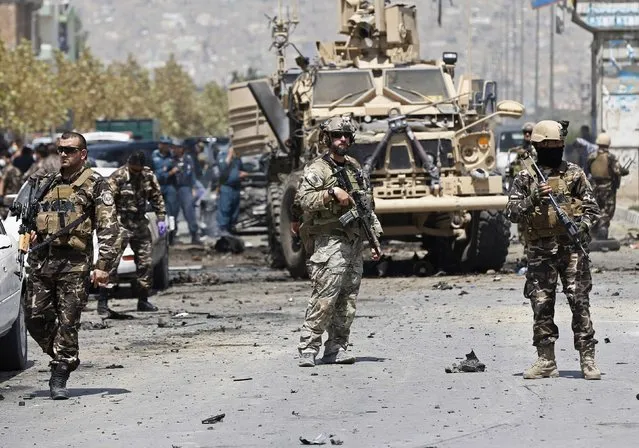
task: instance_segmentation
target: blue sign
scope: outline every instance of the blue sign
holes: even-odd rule
[[[551,5],[552,4],[557,3],[561,0],[531,0],[531,5],[533,9],[539,8],[545,6]]]
[[[639,2],[622,3],[590,1],[592,2],[581,2],[577,4],[576,12],[580,19],[588,25],[597,29],[630,30],[635,31],[639,29]]]

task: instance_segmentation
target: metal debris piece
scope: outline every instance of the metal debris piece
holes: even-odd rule
[[[481,363],[475,354],[473,350],[468,354],[466,354],[466,360],[461,361],[458,365],[453,362],[452,366],[445,369],[446,373],[473,372],[484,372],[486,367],[485,364]]]
[[[131,315],[124,313],[120,313],[108,308],[108,314],[102,319],[121,320],[131,320],[135,319],[135,317]]]
[[[606,337],[604,340],[605,343],[610,343],[611,341],[610,339]]]
[[[202,419],[202,424],[213,424],[219,422],[223,420],[225,416],[225,413],[223,413],[208,418],[203,420]]]
[[[119,364],[112,364],[107,366],[106,365],[105,369],[117,369],[124,368],[124,366]]]
[[[80,326],[81,330],[101,330],[109,328],[109,327],[108,323],[104,322],[92,322],[84,321],[86,322],[81,322]]]
[[[328,439],[328,437],[324,434],[320,434],[314,439],[310,441],[307,439],[301,436],[300,435],[299,439],[303,446],[304,445],[325,445]]]
[[[332,435],[330,439],[331,445],[343,445],[343,441],[339,439],[335,438],[334,439]]]
[[[433,285],[433,289],[442,290],[451,290],[454,288],[448,282],[444,281],[441,281]]]
[[[246,377],[244,378],[234,378],[233,381],[235,382],[248,381],[254,379],[251,377]]]

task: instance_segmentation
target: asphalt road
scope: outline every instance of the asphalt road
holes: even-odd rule
[[[115,310],[132,313],[137,319],[128,321],[108,321],[109,328],[87,330],[100,324],[92,301],[83,317],[86,329],[81,333],[81,365],[69,381],[72,398],[64,403],[49,400],[47,359],[30,340],[31,367],[21,374],[0,376],[2,420],[0,427],[0,447],[301,447],[300,436],[311,440],[323,433],[343,442],[344,447],[515,447],[551,446],[574,447],[639,447],[639,391],[637,357],[639,338],[639,309],[636,250],[625,247],[619,252],[593,254],[594,284],[591,302],[603,380],[588,382],[580,378],[578,354],[573,350],[569,307],[560,293],[556,317],[561,337],[557,344],[560,379],[522,380],[521,372],[535,360],[535,349],[531,346],[532,312],[522,293],[524,277],[514,274],[450,277],[366,278],[363,283],[352,333],[352,350],[358,361],[350,366],[321,365],[308,369],[297,368],[296,345],[309,291],[307,282],[289,280],[283,272],[266,270],[256,261],[218,270],[221,282],[179,284],[153,299],[162,312],[149,314],[134,313],[135,300],[114,301]],[[445,373],[445,368],[459,362],[472,349],[486,366],[485,373]],[[219,423],[203,424],[201,420],[224,413],[225,417]],[[510,262],[518,256],[519,246],[514,246]]]

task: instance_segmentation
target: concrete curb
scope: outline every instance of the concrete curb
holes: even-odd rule
[[[614,219],[615,220],[623,221],[629,224],[639,226],[639,212],[631,210],[627,208],[623,207],[617,207],[615,212]]]

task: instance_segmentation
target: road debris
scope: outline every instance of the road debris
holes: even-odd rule
[[[135,319],[135,317],[131,315],[124,313],[120,313],[108,308],[107,311],[108,311],[107,315],[103,318],[104,320],[108,319],[115,320],[131,320]]]
[[[244,378],[234,378],[233,380],[234,382],[249,381],[253,379],[252,377],[246,377]]]
[[[245,244],[243,240],[239,238],[233,236],[227,235],[219,238],[215,243],[214,247],[216,252],[224,253],[228,253],[239,254],[245,251]]]
[[[481,363],[475,354],[473,349],[469,354],[466,354],[466,360],[461,361],[458,365],[453,363],[451,367],[445,368],[445,373],[475,372],[485,372],[485,364]]]
[[[109,328],[109,326],[107,322],[94,322],[84,321],[86,322],[82,322],[80,326],[81,330],[101,330]]]
[[[187,318],[191,317],[189,313],[187,312],[181,312],[172,316],[173,319]]]
[[[106,365],[105,369],[119,369],[124,368],[124,366],[119,364],[112,364],[107,366]]]
[[[604,340],[605,343],[607,344],[611,342],[611,341],[610,339],[606,337]]]
[[[225,413],[223,413],[208,418],[201,421],[203,422],[200,423],[205,424],[212,424],[220,422],[224,419],[225,415]]]
[[[343,445],[343,441],[339,439],[335,438],[332,435],[330,439],[331,445]]]
[[[454,287],[447,282],[445,281],[441,281],[433,285],[433,289],[440,290],[452,290],[453,288]]]
[[[327,441],[330,438],[323,434],[319,434],[315,439],[311,440],[309,440],[301,436],[300,435],[299,439],[302,445],[325,445]]]
[[[189,284],[214,285],[219,283],[220,279],[218,275],[214,273],[210,272],[203,272],[197,275],[191,274],[184,272],[178,272],[177,276],[171,278],[170,285]]]

